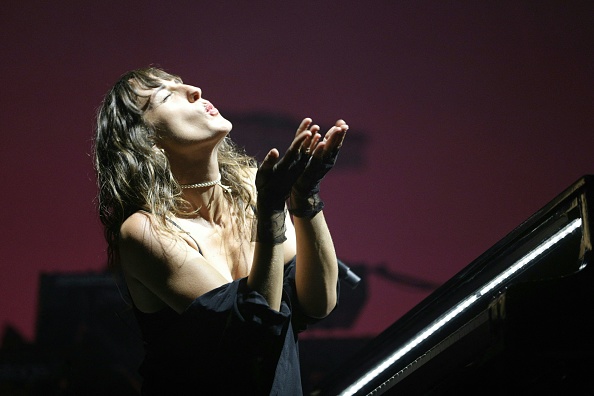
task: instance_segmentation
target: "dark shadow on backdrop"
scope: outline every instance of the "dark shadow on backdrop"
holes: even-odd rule
[[[247,154],[256,157],[257,161],[262,161],[267,152],[273,148],[277,148],[282,154],[289,145],[301,120],[290,116],[267,112],[251,112],[247,113],[226,113],[224,117],[232,122],[233,126],[230,136],[240,147],[244,147]],[[357,130],[349,133],[347,142],[341,149],[340,157],[336,164],[334,169],[347,170],[356,170],[366,166],[366,156],[365,152],[368,144],[368,136],[365,131]],[[323,134],[327,131],[334,121],[319,123]]]

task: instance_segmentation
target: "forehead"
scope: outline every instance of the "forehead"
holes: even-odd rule
[[[137,78],[130,78],[128,81],[133,92],[135,94],[138,105],[145,110],[150,103],[151,98],[156,91],[168,86],[184,83],[179,77],[170,75],[159,76],[153,75],[153,76]]]
[[[133,90],[140,96],[144,94],[150,94],[154,90],[168,85],[181,84],[183,83],[179,77],[168,75],[164,76],[151,76],[148,78],[143,78],[131,77],[128,81]]]

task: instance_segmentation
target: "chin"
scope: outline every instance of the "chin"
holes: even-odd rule
[[[218,140],[222,140],[229,135],[232,128],[232,123],[225,119],[221,117],[217,117],[217,119],[210,122],[209,128],[212,134],[212,137]]]
[[[221,127],[220,129],[226,133],[224,134],[228,134],[232,129],[232,123],[226,119],[224,117],[220,116],[220,121]]]

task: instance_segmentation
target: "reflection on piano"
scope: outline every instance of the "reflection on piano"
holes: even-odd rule
[[[584,176],[398,320],[315,388],[312,395],[461,395],[594,394],[594,326],[592,318],[594,303],[594,287],[590,220],[594,203],[594,176]]]

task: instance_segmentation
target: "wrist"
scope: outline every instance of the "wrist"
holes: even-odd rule
[[[290,208],[289,212],[295,217],[311,219],[321,211],[322,211],[324,207],[324,203],[321,199],[320,195],[317,191],[308,193],[307,195],[302,195],[295,191],[291,193],[290,202]]]
[[[286,230],[285,220],[286,218],[285,206],[283,202],[282,209],[273,209],[267,206],[257,205],[257,217],[256,238],[256,242],[271,244],[275,245],[283,243],[287,239],[285,234]]]

